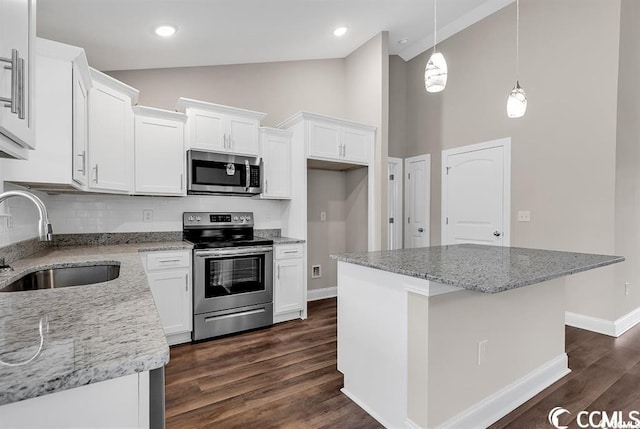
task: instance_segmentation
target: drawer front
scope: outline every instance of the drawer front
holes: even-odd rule
[[[281,245],[275,246],[276,259],[279,260],[283,259],[302,258],[303,256],[303,244],[297,244],[295,245]]]
[[[150,252],[147,256],[147,271],[181,268],[187,268],[190,266],[191,258],[191,252],[186,251],[184,252]]]

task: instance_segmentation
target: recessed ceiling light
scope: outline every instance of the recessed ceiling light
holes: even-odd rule
[[[397,43],[401,45],[406,45],[408,43],[408,39],[406,38],[402,38],[404,39],[400,39]]]
[[[333,33],[336,37],[340,37],[346,34],[348,29],[346,28],[348,27],[339,27],[335,29]]]
[[[169,37],[175,34],[176,30],[177,29],[173,26],[167,25],[161,25],[163,26],[159,26],[155,29],[155,33],[159,36],[164,37]]]

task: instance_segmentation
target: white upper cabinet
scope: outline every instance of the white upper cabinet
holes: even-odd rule
[[[185,175],[184,124],[187,118],[184,114],[135,105],[133,109],[135,116],[134,126],[135,146],[135,193],[150,195],[186,195],[185,186]]]
[[[34,113],[35,77],[35,45],[36,39],[35,30],[36,4],[35,0],[0,0],[0,65],[0,155],[12,158],[27,159],[27,149],[35,149],[35,117]]]
[[[291,193],[292,170],[291,159],[291,133],[287,131],[271,128],[261,127],[260,132],[261,154],[264,166],[263,173],[263,191],[260,198],[271,199],[291,199]]]
[[[194,149],[253,156],[259,156],[260,149],[259,140],[259,132],[260,122],[266,115],[265,113],[252,111],[184,98],[180,98],[175,109],[187,114],[186,133],[187,149]]]
[[[94,69],[90,69],[94,87],[89,91],[89,138],[88,142],[89,164],[89,186],[91,190],[126,193],[131,193],[133,189],[134,145],[134,120],[132,107],[137,101],[138,94],[137,90]]]
[[[29,153],[29,159],[21,161],[9,160],[4,161],[5,180],[24,184],[37,189],[50,191],[86,189],[87,154],[87,93],[92,84],[84,49],[44,39],[37,38],[37,57],[36,84],[39,89],[36,95],[35,111],[39,119],[36,125],[37,148]]]
[[[72,162],[73,166],[73,171],[72,176],[74,181],[83,187],[88,187],[88,98],[91,81],[84,52],[82,52],[83,64],[76,62],[73,63],[72,72],[72,100],[73,122],[73,135],[72,146],[73,158]]]
[[[375,140],[375,127],[350,121],[304,112],[300,112],[278,126],[280,128],[289,129],[300,122],[305,124],[304,136],[306,147],[307,158],[351,164],[366,165],[373,161]]]

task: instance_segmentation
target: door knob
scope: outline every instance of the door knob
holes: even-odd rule
[[[493,234],[495,237],[499,237],[501,236],[501,232],[497,231],[494,231]]]
[[[422,228],[418,228],[418,232],[424,232],[424,229]]]

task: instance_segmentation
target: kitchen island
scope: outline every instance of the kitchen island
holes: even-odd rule
[[[0,427],[150,427],[164,427],[164,387],[163,368],[169,360],[169,350],[138,251],[158,251],[192,248],[188,243],[170,242],[92,246],[53,247],[11,263],[15,271],[0,275],[0,288],[28,273],[43,269],[111,264],[120,266],[119,277],[107,282],[62,288],[15,292],[0,292],[0,361]],[[35,355],[34,359],[23,365],[15,365],[27,361]],[[42,339],[42,351],[36,353]]]
[[[344,374],[344,393],[382,424],[389,428],[414,427],[480,428],[488,426],[569,372],[565,349],[564,276],[624,261],[622,257],[518,248],[461,244],[426,248],[333,255],[338,261],[338,370]]]

